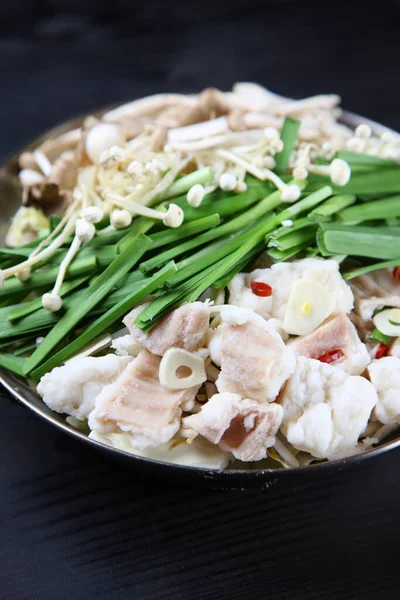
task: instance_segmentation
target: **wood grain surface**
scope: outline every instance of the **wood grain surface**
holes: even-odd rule
[[[346,470],[299,478],[264,490],[218,491],[167,478],[155,480],[63,435],[0,392],[0,600],[238,600],[398,599],[400,580],[396,547],[399,535],[400,451],[395,451]],[[336,91],[343,96],[346,107],[400,129],[398,69],[400,56],[399,35],[400,3],[267,1],[161,2],[132,3],[125,0],[85,2],[74,0],[24,1],[0,3],[1,159],[44,129],[96,106],[162,90],[192,91],[211,84],[226,88],[238,79],[256,80],[279,92],[297,97],[311,93]]]

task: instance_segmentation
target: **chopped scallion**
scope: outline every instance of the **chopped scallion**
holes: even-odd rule
[[[368,336],[368,339],[374,341],[381,343],[385,345],[389,344],[391,342],[392,338],[392,337],[386,335],[382,333],[382,332],[375,328]]]

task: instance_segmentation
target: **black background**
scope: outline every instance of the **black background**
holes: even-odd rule
[[[192,488],[186,481],[157,480],[137,473],[58,432],[2,395],[0,401],[0,598],[6,600],[123,600],[308,599],[399,598],[400,576],[397,551],[399,533],[399,450],[364,463],[355,468],[297,479],[262,491],[220,491]],[[193,91],[212,84],[226,89],[236,80],[256,80],[281,93],[296,97],[319,92],[339,92],[346,107],[400,129],[399,90],[399,2],[220,1],[184,2],[105,0],[6,1],[0,4],[0,158],[4,158],[42,130],[97,106],[159,91]]]

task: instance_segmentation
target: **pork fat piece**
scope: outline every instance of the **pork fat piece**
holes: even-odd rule
[[[339,367],[351,375],[361,375],[371,360],[367,347],[360,340],[356,329],[352,323],[346,315],[342,313],[328,321],[317,329],[310,335],[297,338],[288,345],[298,354],[310,358],[317,359],[329,352],[336,350],[341,350],[344,356],[334,362],[334,366]]]
[[[184,426],[195,431],[214,444],[218,444],[221,449],[231,453],[238,459],[244,461],[256,461],[265,458],[267,454],[267,448],[275,444],[275,437],[280,425],[283,411],[280,405],[274,403],[261,405],[256,401],[248,399],[242,400],[237,394],[221,393],[213,396],[202,408],[200,412],[183,419]]]
[[[166,316],[152,329],[147,333],[143,333],[138,327],[134,325],[134,321],[143,308],[143,305],[133,310],[124,318],[123,322],[128,328],[132,337],[138,343],[151,353],[161,356],[171,347],[178,347],[190,351],[196,350],[204,344],[205,338],[209,325],[209,311],[203,303],[199,302],[185,304]]]
[[[132,357],[118,357],[111,353],[103,357],[78,357],[67,362],[64,366],[55,368],[51,372],[44,375],[38,385],[37,390],[48,407],[59,413],[64,413],[82,420],[86,419],[95,406],[95,400],[104,387],[114,382],[124,370],[130,361]]]
[[[153,355],[143,349],[136,359],[132,361],[114,384],[105,388],[96,401],[96,406],[89,418],[89,427],[102,433],[123,431],[129,432],[131,440],[133,446],[139,449],[160,445],[171,439],[180,428],[181,406],[184,402],[186,407],[193,403],[199,386],[181,390],[170,390],[160,385],[159,378],[159,367],[161,360],[158,356]]]
[[[221,367],[221,373],[216,383],[219,392],[231,392],[246,398],[250,398],[260,401],[274,401],[282,386],[294,370],[295,358],[293,351],[285,345],[277,330],[251,309],[228,306],[221,309],[222,324],[218,327],[209,345],[212,360]]]

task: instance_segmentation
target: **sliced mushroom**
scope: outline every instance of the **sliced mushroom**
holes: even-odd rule
[[[59,157],[52,166],[51,174],[42,182],[30,186],[28,185],[23,186],[23,204],[28,205],[38,205],[42,207],[45,212],[55,212],[62,215],[66,208],[72,201],[72,191],[76,183],[77,175],[77,167],[75,157],[72,152],[68,152]]]
[[[196,103],[196,96],[192,96],[179,94],[157,94],[136,100],[118,107],[104,114],[102,119],[108,122],[118,122],[123,118],[128,117],[132,119],[142,117],[148,115],[154,115],[167,107],[172,105],[192,108]]]
[[[81,129],[77,128],[66,132],[54,138],[47,139],[36,149],[43,153],[52,163],[62,154],[67,151],[75,149],[81,137]],[[18,162],[20,169],[27,168],[37,170],[37,162],[32,152],[23,152],[20,156]]]

